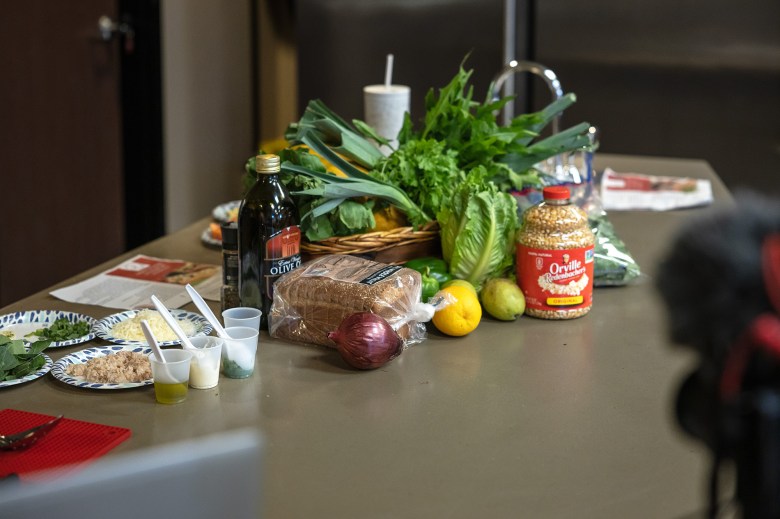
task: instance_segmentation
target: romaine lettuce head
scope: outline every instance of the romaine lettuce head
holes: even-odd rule
[[[483,282],[489,278],[503,275],[513,264],[516,232],[519,224],[516,201],[510,194],[502,192],[491,182],[486,180],[487,171],[481,167],[477,167],[468,174],[466,181],[459,186],[450,202],[437,216],[440,230],[443,257],[450,267],[450,273],[456,278],[467,280],[480,290]]]

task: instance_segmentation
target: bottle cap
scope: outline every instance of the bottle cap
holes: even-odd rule
[[[222,241],[223,247],[226,245],[237,245],[238,241],[238,230],[236,222],[226,222],[221,225],[222,237]]]
[[[549,186],[543,188],[543,195],[544,199],[548,199],[559,200],[566,199],[570,198],[570,192],[568,188],[564,186]]]
[[[256,156],[256,172],[262,174],[269,174],[278,173],[280,170],[280,156],[273,154],[264,154]]]

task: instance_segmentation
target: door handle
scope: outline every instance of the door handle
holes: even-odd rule
[[[98,21],[98,29],[102,40],[107,42],[112,40],[116,35],[120,35],[123,39],[124,43],[124,50],[126,54],[132,54],[134,47],[134,39],[135,35],[134,30],[131,24],[125,21],[120,22],[116,22],[106,15],[102,15]]]

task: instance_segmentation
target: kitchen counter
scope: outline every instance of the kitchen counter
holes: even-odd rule
[[[245,427],[256,428],[264,437],[262,515],[271,518],[327,517],[350,518],[385,517],[424,518],[527,517],[687,517],[704,510],[708,458],[705,450],[679,433],[671,409],[678,384],[691,365],[692,355],[670,345],[666,335],[665,310],[653,284],[654,273],[680,223],[734,203],[731,196],[705,161],[607,155],[597,155],[596,168],[612,167],[615,171],[706,178],[712,181],[715,203],[705,208],[662,212],[613,212],[608,217],[643,270],[643,277],[629,286],[595,289],[593,311],[579,319],[558,322],[523,317],[511,323],[484,317],[477,331],[463,338],[445,337],[430,327],[428,340],[411,347],[386,367],[365,373],[347,369],[335,351],[313,346],[272,340],[265,332],[261,335],[255,374],[247,380],[221,379],[216,389],[190,390],[187,402],[172,406],[156,404],[151,386],[120,391],[94,391],[68,386],[47,375],[34,381],[0,389],[1,407],[68,417],[132,429],[132,437],[106,455],[112,457],[140,449]],[[199,236],[209,223],[207,218],[56,285],[65,286],[94,275],[138,253],[161,257],[219,264],[220,251],[202,246]],[[80,312],[98,318],[114,313],[115,309],[67,303],[48,295],[51,288],[0,309],[0,315],[19,310],[56,309]],[[98,340],[46,352],[54,359],[102,342]]]

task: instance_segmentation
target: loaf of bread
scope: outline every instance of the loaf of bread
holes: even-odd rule
[[[269,332],[274,337],[332,347],[337,345],[326,336],[330,332],[336,330],[344,318],[356,312],[372,312],[384,318],[392,326],[405,342],[416,342],[424,338],[424,325],[409,320],[409,316],[421,295],[421,278],[418,272],[407,268],[379,263],[348,255],[327,255],[314,260],[280,277],[274,285],[274,299],[269,318]]]

